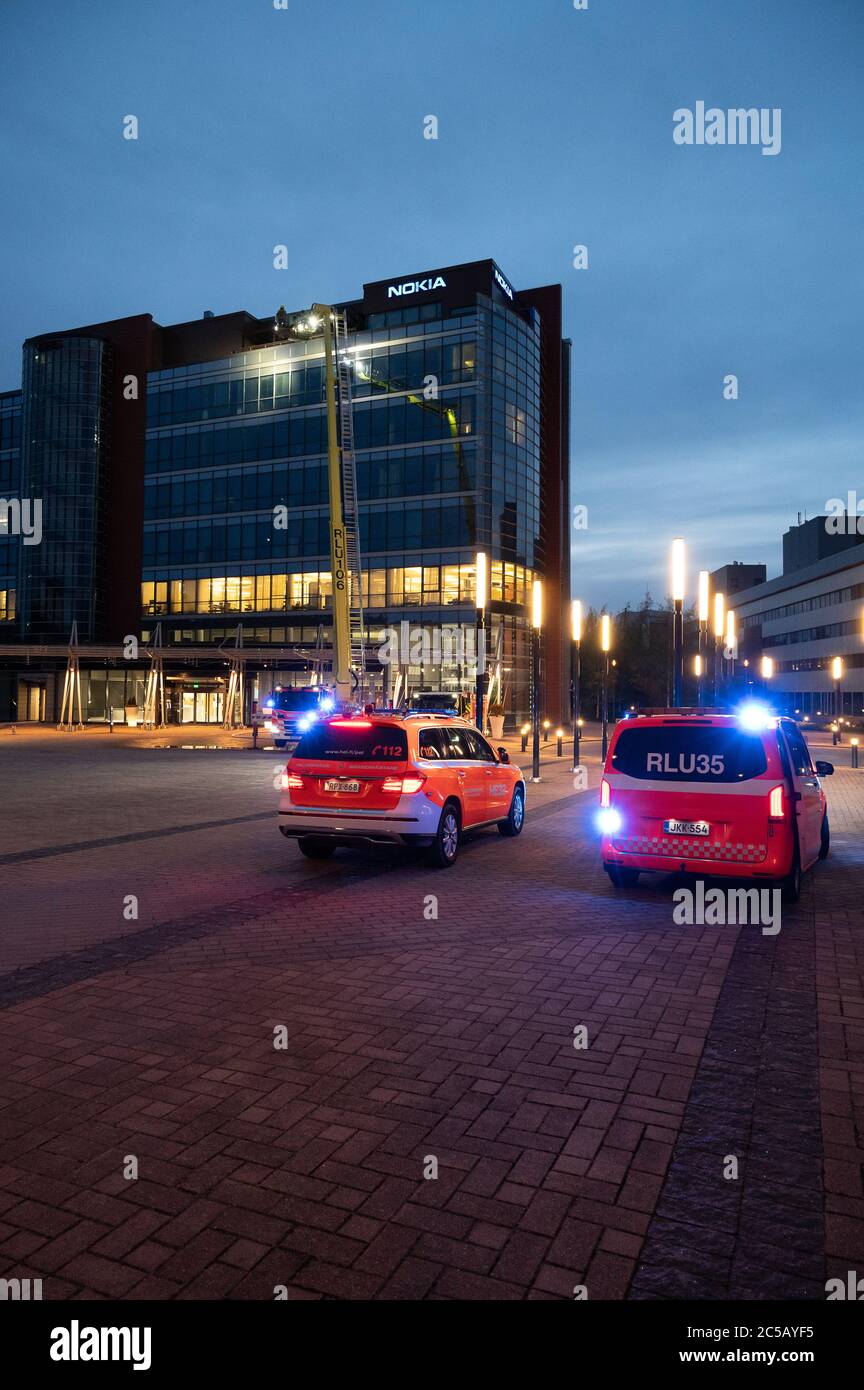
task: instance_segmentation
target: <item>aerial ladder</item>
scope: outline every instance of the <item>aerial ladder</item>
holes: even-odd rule
[[[365,640],[362,588],[362,563],[360,551],[350,367],[347,352],[347,315],[328,305],[314,304],[306,320],[301,316],[292,323],[282,308],[276,316],[277,331],[293,330],[294,334],[309,337],[323,335],[325,362],[325,393],[327,426],[329,517],[333,623],[333,682],[337,699],[342,703],[364,698],[366,685]]]

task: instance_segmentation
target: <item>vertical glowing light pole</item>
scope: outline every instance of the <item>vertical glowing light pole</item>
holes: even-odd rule
[[[673,707],[680,707],[683,701],[684,648],[684,629],[683,608],[686,580],[685,572],[686,564],[686,552],[684,539],[676,538],[672,541],[671,566],[673,609],[673,662],[672,703]]]
[[[842,658],[838,656],[833,658],[831,662],[831,673],[834,686],[834,714],[835,720],[838,720],[838,731],[839,729],[839,718],[842,713],[841,704],[841,696],[840,683],[842,679],[844,670],[843,662]]]
[[[475,685],[476,725],[482,735],[484,729],[485,650],[485,614],[488,598],[488,578],[487,557],[485,553],[479,551],[476,556],[475,578],[476,628],[476,680]]]
[[[611,620],[609,615],[605,613],[601,615],[601,642],[602,664],[601,670],[602,680],[601,710],[602,724],[601,749],[601,762],[605,764],[608,747],[608,709],[609,655],[611,647]]]
[[[535,578],[533,582],[532,597],[532,622],[531,641],[532,663],[531,696],[532,753],[532,782],[536,783],[540,781],[540,639],[543,616],[543,597],[542,580]]]
[[[700,708],[704,705],[704,694],[705,656],[707,648],[707,631],[710,613],[709,576],[708,571],[700,571],[698,577],[698,653],[696,665],[697,685],[697,703]]]
[[[726,633],[725,637],[726,647],[729,653],[729,677],[730,689],[734,686],[736,672],[735,663],[737,648],[737,642],[735,616],[734,610],[727,608],[726,617]]]
[[[571,713],[573,744],[573,771],[575,772],[580,763],[580,698],[582,619],[582,603],[578,599],[571,602]]]
[[[714,622],[713,626],[714,638],[713,683],[713,700],[715,705],[719,704],[721,679],[721,652],[725,626],[725,596],[721,591],[714,594]]]
[[[766,696],[768,692],[770,682],[773,677],[775,669],[774,659],[766,655],[762,655],[760,665],[760,674],[764,685]]]

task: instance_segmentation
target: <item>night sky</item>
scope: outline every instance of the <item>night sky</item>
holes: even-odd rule
[[[665,596],[668,542],[678,533],[688,538],[694,571],[739,559],[779,568],[781,531],[854,487],[862,497],[862,141],[864,4],[856,0],[596,0],[577,12],[570,0],[288,0],[284,11],[268,0],[85,0],[6,0],[0,18],[3,65],[0,148],[4,176],[0,390],[20,384],[20,345],[26,336],[142,311],[165,323],[244,308],[257,315],[360,294],[362,283],[492,255],[517,288],[561,281],[567,330],[573,341],[572,501],[588,505],[589,529],[574,533],[574,593],[598,606]],[[676,146],[673,111],[706,107],[782,108],[782,149],[771,158],[757,146]],[[723,400],[723,379],[732,372],[739,378],[739,400]],[[588,245],[589,269],[572,268],[573,245]],[[423,139],[423,119],[433,113],[439,120],[439,140]],[[124,115],[140,121],[138,141],[121,138]],[[288,246],[288,269],[273,269],[273,246]]]

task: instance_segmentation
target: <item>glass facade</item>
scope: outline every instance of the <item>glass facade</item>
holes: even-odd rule
[[[491,642],[505,669],[502,680],[511,710],[527,708],[527,610],[540,526],[540,323],[479,294],[474,304],[445,318],[435,303],[376,314],[349,337],[365,608],[372,659],[388,628],[406,620],[433,629],[474,628],[474,559],[479,548],[490,558]],[[229,630],[224,614],[243,624],[246,643],[313,644],[321,624],[328,633],[330,595],[323,340],[314,338],[243,352],[227,359],[151,372],[148,381],[142,604],[145,626],[162,619],[169,641],[218,640]],[[466,682],[467,673],[454,662],[408,671],[412,682]],[[274,508],[287,508],[287,525],[274,525]],[[286,625],[286,615],[307,616],[307,622]]]
[[[18,605],[21,635],[25,641],[49,642],[66,640],[75,621],[80,642],[92,641],[99,629],[105,596],[104,566],[106,465],[109,440],[112,349],[108,343],[98,338],[68,336],[24,344],[23,409],[20,488],[22,497],[43,500],[43,527],[41,544],[19,547]]]

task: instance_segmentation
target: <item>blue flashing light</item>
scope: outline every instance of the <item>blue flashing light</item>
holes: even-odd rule
[[[335,702],[333,698],[328,696],[322,699],[320,707],[321,707],[322,711],[329,712],[335,709]]]
[[[607,835],[613,835],[621,828],[622,820],[620,812],[613,808],[604,808],[599,811],[597,815],[597,825],[602,834]]]
[[[774,726],[777,718],[768,707],[755,701],[744,703],[736,712],[741,727],[749,733],[759,733]]]

